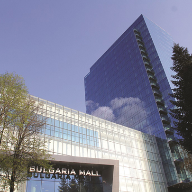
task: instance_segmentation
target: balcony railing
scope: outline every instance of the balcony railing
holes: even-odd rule
[[[155,82],[150,82],[152,88],[154,88],[158,89],[159,87],[157,83]]]
[[[143,55],[147,56],[146,51],[144,49],[140,49],[142,55]]]
[[[170,122],[169,118],[165,116],[161,116],[161,121],[162,119],[163,124],[169,124]]]
[[[144,46],[143,43],[138,42],[138,45],[141,50],[143,48],[144,50]]]
[[[143,59],[149,60],[148,59],[147,55],[142,54]]]
[[[145,66],[146,70],[152,70],[152,67],[149,65],[151,64]]]
[[[155,96],[161,96],[161,92],[157,89],[153,89],[153,92]]]
[[[157,98],[156,96],[155,99],[155,100],[158,105],[164,105],[164,103],[162,99],[160,98],[162,97]]]
[[[156,79],[153,73],[148,73],[148,77],[150,81],[151,80],[155,81]]]
[[[146,62],[150,63],[148,58],[144,58],[143,56],[143,61]]]
[[[162,107],[158,107],[159,113],[162,114],[167,114],[166,108]]]
[[[170,125],[164,125],[164,129],[167,134],[173,134],[174,131],[173,130]]]
[[[154,75],[154,72],[153,74],[152,69],[148,68],[146,68],[147,73],[148,73],[152,75]]]
[[[148,61],[144,61],[145,66],[151,67],[150,63]]]
[[[140,34],[140,32],[136,29],[134,29],[134,33],[136,34]]]
[[[177,143],[177,139],[173,136],[175,135],[167,135],[167,141],[171,144],[173,143]]]
[[[140,38],[136,37],[137,42],[143,44],[143,43],[140,37],[138,37]]]
[[[136,39],[141,39],[141,38],[140,34],[136,33],[135,32]]]

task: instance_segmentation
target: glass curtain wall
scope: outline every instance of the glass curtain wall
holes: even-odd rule
[[[109,159],[119,160],[119,192],[131,191],[146,192],[146,191],[155,192],[163,192],[167,191],[167,182],[157,144],[155,137],[135,130],[130,128],[126,127],[89,115],[40,99],[34,98],[39,102],[43,103],[44,112],[44,116],[48,117],[47,125],[42,130],[42,135],[48,142],[47,146],[50,154],[66,155],[82,157]],[[58,186],[54,182],[53,186]],[[33,180],[28,181],[33,183]],[[31,186],[29,182],[28,186]],[[41,184],[43,186],[42,181]]]

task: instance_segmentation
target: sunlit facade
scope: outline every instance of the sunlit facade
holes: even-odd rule
[[[71,169],[75,167],[77,169],[93,169],[94,173],[98,170],[100,177],[96,180],[99,185],[102,192],[126,192],[130,191],[147,192],[167,192],[167,182],[164,171],[155,136],[151,136],[136,130],[101,119],[84,113],[55,104],[45,100],[33,97],[39,102],[43,104],[44,116],[48,117],[46,126],[42,130],[42,135],[48,142],[48,151],[55,158],[54,163],[56,165],[55,169],[58,167],[65,167]],[[34,175],[26,184],[26,192],[48,191],[53,192],[59,191],[59,188],[62,184],[62,179],[58,178],[45,178],[45,174],[40,179],[40,172],[34,179]],[[79,182],[75,182],[79,188],[73,191],[79,191],[94,192],[93,188],[80,188],[81,183],[78,179],[78,176],[71,175],[69,180],[65,174],[65,182],[69,184],[76,177]],[[104,166],[111,166],[111,171]],[[87,180],[94,177],[90,176],[84,179]],[[108,178],[110,175],[112,178]]]

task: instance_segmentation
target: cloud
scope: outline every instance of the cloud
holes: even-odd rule
[[[123,98],[119,97],[121,98],[115,98],[115,99],[111,101],[111,107],[116,118],[115,121],[116,123],[123,124],[127,126],[131,126],[132,127],[137,120],[146,118],[147,116],[147,114],[144,107],[144,102],[142,101],[138,98],[128,97],[130,98]]]
[[[144,107],[144,102],[137,98],[132,97],[126,98],[119,97],[112,100],[111,101],[109,105],[110,106],[99,106],[99,104],[92,101],[87,101],[87,112],[92,115],[104,119],[128,126],[133,126],[134,123],[139,120],[144,119],[147,117],[147,114]]]
[[[104,119],[110,121],[114,121],[115,119],[115,115],[114,117],[113,111],[110,107],[102,106],[104,107],[100,107],[92,112],[91,115]]]
[[[88,100],[87,102],[86,100],[86,105],[87,113],[91,114],[93,110],[94,112],[97,108],[98,110],[99,104],[98,103],[94,103],[92,100]]]
[[[113,110],[127,106],[132,107],[133,105],[137,105],[141,103],[141,100],[138,98],[128,97],[130,98],[125,98],[119,97],[121,98],[116,98],[111,101],[110,103]]]

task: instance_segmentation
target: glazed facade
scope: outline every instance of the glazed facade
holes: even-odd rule
[[[42,135],[48,142],[48,150],[50,154],[59,156],[66,161],[65,157],[92,159],[99,159],[99,161],[105,160],[109,162],[115,159],[118,163],[118,167],[115,174],[111,173],[113,176],[112,182],[105,191],[103,185],[103,192],[107,191],[120,192],[136,191],[141,192],[163,192],[167,191],[167,182],[157,144],[156,137],[141,132],[124,126],[120,125],[68,108],[34,97],[38,102],[43,103],[44,116],[48,117],[46,126],[42,130]],[[27,182],[26,188],[26,192],[31,191],[39,191],[37,190],[45,191],[45,189],[51,191],[59,191],[58,188],[60,180],[49,180],[36,178]],[[118,186],[118,189],[113,188],[113,186]],[[101,176],[105,173],[101,171]],[[103,181],[107,186],[107,181]],[[43,184],[46,180],[47,185]],[[69,163],[65,162],[65,166]]]
[[[160,106],[158,106],[157,101],[161,104],[165,114],[169,108],[171,108],[169,92],[170,94],[172,92],[165,72],[165,68],[170,73],[170,68],[172,64],[171,58],[172,52],[173,41],[167,33],[159,27],[143,16],[141,15],[115,42],[96,62],[90,69],[90,73],[85,78],[85,89],[86,113],[95,115],[132,128],[158,137],[166,140],[166,135],[164,130],[164,126],[159,111]],[[168,114],[163,116],[167,120],[171,121],[171,117]],[[105,111],[102,107],[107,107]]]
[[[182,159],[180,147],[176,143],[177,136],[172,129],[173,125],[173,119],[169,113],[169,109],[174,107],[170,101],[170,95],[172,92],[170,85],[171,71],[172,62],[171,58],[172,54],[173,41],[169,34],[145,17],[141,15],[115,42],[95,63],[90,69],[90,71],[85,78],[85,89],[86,111],[89,114],[112,121],[114,122],[157,137],[157,142],[168,182],[168,186],[174,185],[179,182],[188,182],[188,179],[191,177],[185,169],[181,169],[180,166]],[[164,147],[163,141],[165,140],[169,143],[169,147]],[[176,164],[172,166],[172,158]],[[171,154],[171,157],[167,158],[167,154]]]

